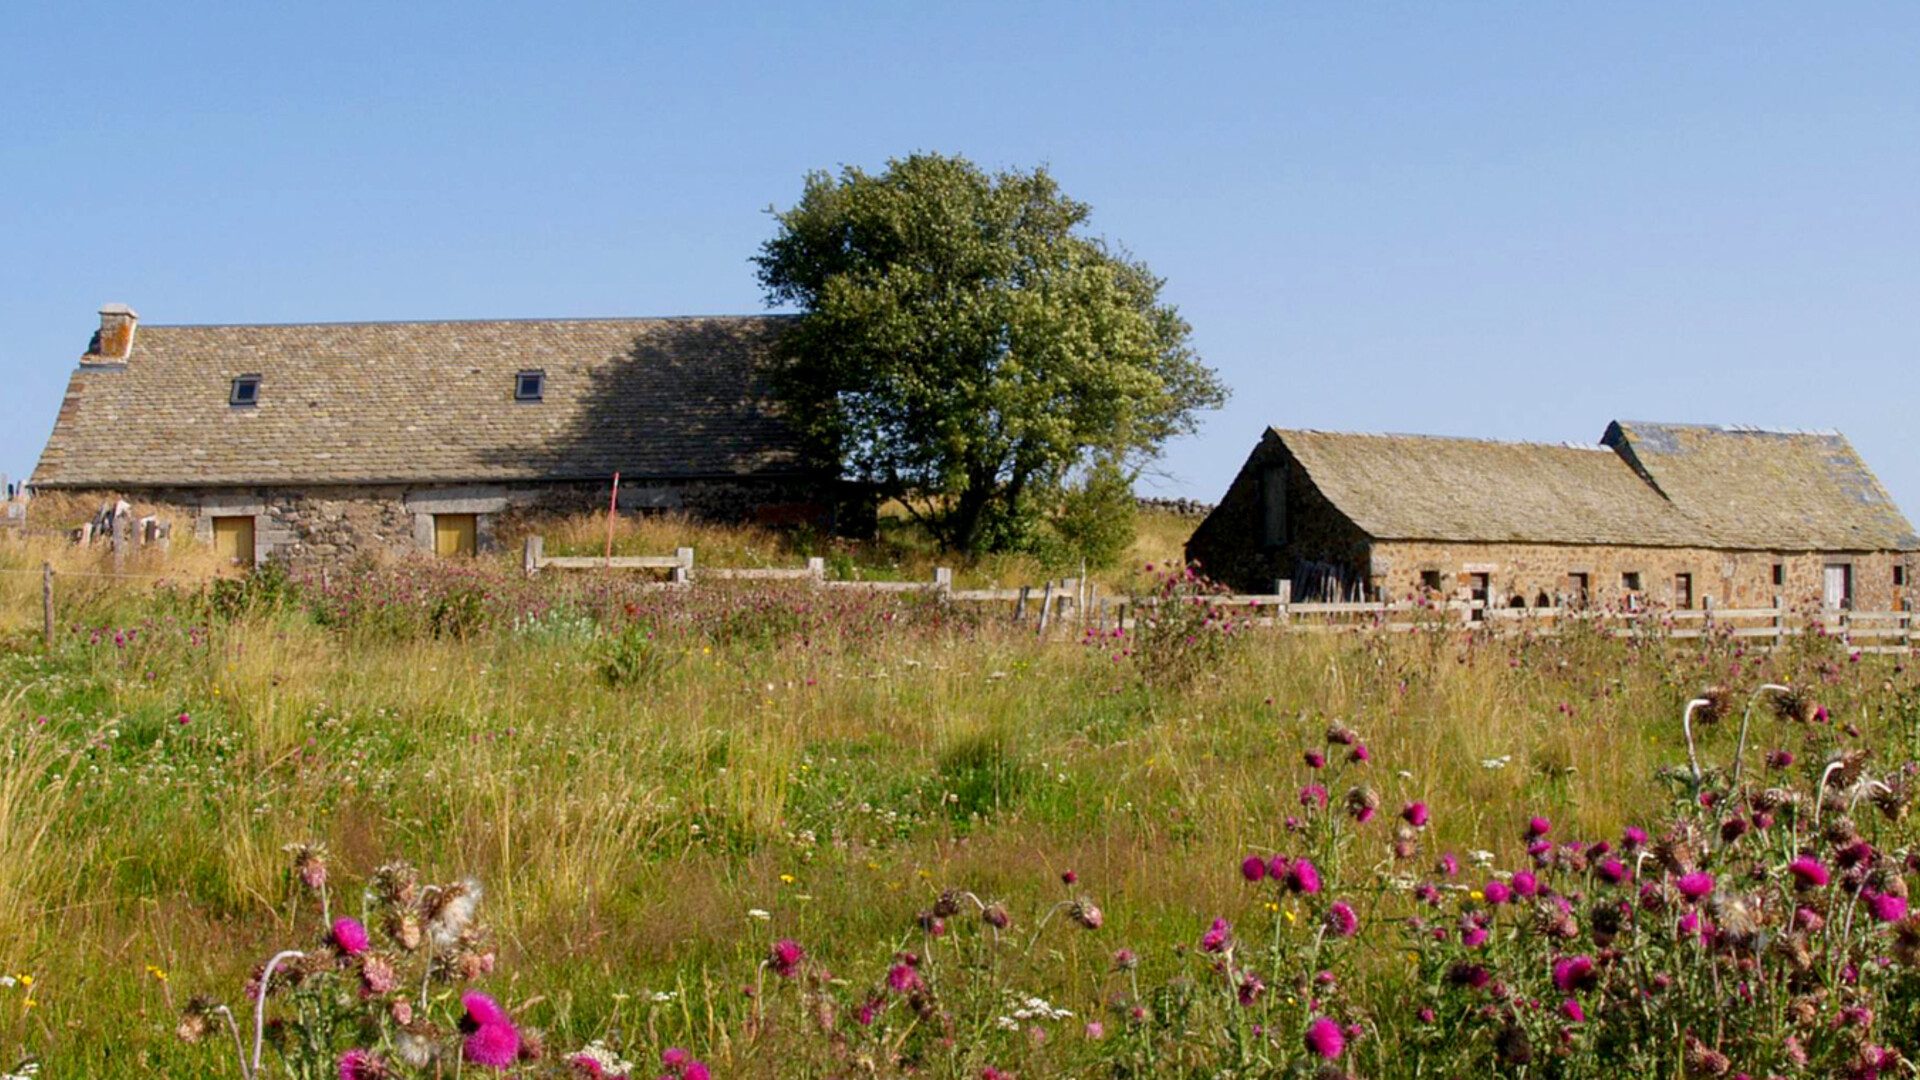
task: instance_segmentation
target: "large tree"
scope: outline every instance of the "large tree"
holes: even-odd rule
[[[1169,438],[1194,431],[1199,410],[1223,405],[1227,391],[1189,346],[1190,327],[1160,295],[1163,283],[1142,263],[1082,232],[1090,208],[1065,196],[1044,169],[989,174],[963,158],[917,153],[873,176],[856,168],[808,175],[799,204],[774,214],[780,228],[755,259],[769,304],[797,306],[804,315],[783,341],[782,393],[792,418],[817,452],[840,461],[846,474],[906,503],[947,547],[974,551],[999,534],[992,529],[1095,465],[1135,470],[1158,455]]]

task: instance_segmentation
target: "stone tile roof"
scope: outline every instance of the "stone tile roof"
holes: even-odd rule
[[[1787,551],[1920,550],[1920,538],[1850,443],[1838,432],[1795,432],[1719,426],[1616,421],[1602,438],[1680,511],[1709,530],[1720,546]]]
[[[808,471],[796,439],[769,399],[770,345],[789,319],[777,316],[691,318],[138,327],[126,363],[81,363],[32,482],[47,488],[533,480],[576,478],[726,476]],[[515,401],[515,375],[524,368],[545,370],[544,400]],[[251,373],[262,376],[257,406],[229,405],[230,381]]]
[[[1424,436],[1355,434],[1273,429],[1325,496],[1363,531],[1378,539],[1672,546],[1702,545],[1702,531],[1604,448]]]

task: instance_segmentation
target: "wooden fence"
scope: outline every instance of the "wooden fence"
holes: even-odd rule
[[[1291,599],[1291,583],[1283,580],[1274,594],[1218,594],[1170,599],[1101,593],[1092,581],[1073,577],[1019,588],[954,589],[950,568],[937,568],[931,581],[829,581],[824,560],[815,556],[801,568],[696,568],[693,548],[679,548],[673,556],[546,556],[542,537],[528,537],[522,566],[529,575],[546,570],[667,570],[662,588],[684,588],[700,580],[797,580],[825,589],[939,593],[947,602],[1007,606],[1015,622],[1033,621],[1041,634],[1064,626],[1096,631],[1131,630],[1166,602],[1203,603],[1243,626],[1315,633],[1374,631],[1391,633],[1441,629],[1478,630],[1494,634],[1551,633],[1577,623],[1622,637],[1727,638],[1753,642],[1756,647],[1773,649],[1800,635],[1823,633],[1838,636],[1863,653],[1908,653],[1920,642],[1920,618],[1911,610],[1877,612],[1845,610],[1815,611],[1792,608],[1779,596],[1770,607],[1624,610],[1577,607],[1561,601],[1548,607],[1511,608],[1461,600],[1306,602]]]

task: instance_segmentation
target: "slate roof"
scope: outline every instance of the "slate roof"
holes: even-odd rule
[[[1710,532],[1719,546],[1778,551],[1920,550],[1920,538],[1850,443],[1838,432],[1798,432],[1722,426],[1615,421],[1602,439],[1684,514]]]
[[[1355,434],[1273,429],[1325,496],[1367,534],[1379,539],[1670,546],[1698,546],[1703,542],[1700,530],[1605,448],[1426,436]]]
[[[32,482],[44,488],[599,479],[619,470],[628,477],[740,476],[812,471],[769,395],[770,346],[789,320],[781,315],[736,317],[206,326],[139,325],[126,363],[80,363]],[[515,401],[515,375],[524,368],[545,370],[544,400]],[[243,408],[228,404],[232,378],[260,374],[259,404]]]

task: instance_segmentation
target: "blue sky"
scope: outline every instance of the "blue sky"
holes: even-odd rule
[[[1234,401],[1169,451],[1158,491],[1216,498],[1265,425],[1593,442],[1612,417],[1844,429],[1911,517],[1920,516],[1920,202],[1920,4],[1117,5],[703,4],[85,4],[12,1],[0,15],[0,462],[15,480],[32,468],[101,302],[128,301],[151,323],[690,314],[762,310],[748,260],[809,169],[882,165],[917,148],[966,155],[989,167],[1048,165],[1068,192],[1094,206],[1093,228],[1149,262],[1195,328],[1195,345],[1234,389]]]

